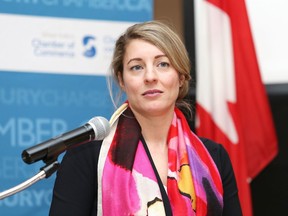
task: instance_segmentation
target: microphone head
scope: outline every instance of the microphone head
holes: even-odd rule
[[[93,140],[103,140],[110,132],[110,125],[107,119],[103,117],[99,116],[97,117],[93,117],[95,118],[90,119],[88,123],[92,126],[93,129],[95,134],[95,139]]]

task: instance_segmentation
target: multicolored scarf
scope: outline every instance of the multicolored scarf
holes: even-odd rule
[[[165,209],[159,185],[157,179],[158,174],[154,171],[152,162],[148,152],[141,134],[141,128],[128,105],[124,104],[112,117],[110,121],[111,127],[111,132],[103,141],[100,153],[98,165],[98,215],[110,216],[131,215],[165,215]],[[221,179],[215,163],[199,138],[191,131],[187,122],[181,111],[176,108],[174,113],[174,117],[168,135],[168,160],[169,166],[166,191],[172,212],[174,216],[192,215],[199,216],[209,215],[214,216],[222,214],[223,202],[223,192]]]

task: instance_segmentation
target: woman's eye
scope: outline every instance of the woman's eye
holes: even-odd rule
[[[169,63],[165,62],[160,62],[158,65],[158,67],[169,67]]]
[[[143,68],[139,65],[134,65],[136,66],[132,66],[131,69],[132,70],[141,70]]]

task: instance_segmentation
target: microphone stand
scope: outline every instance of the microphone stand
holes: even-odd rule
[[[22,183],[12,188],[7,190],[0,193],[0,200],[19,192],[29,187],[40,180],[50,177],[55,171],[57,171],[60,165],[58,161],[57,160],[53,162],[45,165],[44,167],[40,168],[40,171],[35,175],[29,179]]]

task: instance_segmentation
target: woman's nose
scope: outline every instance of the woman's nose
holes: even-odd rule
[[[146,83],[153,82],[155,82],[157,79],[157,73],[155,69],[156,68],[151,67],[147,67],[145,73],[144,78]]]

